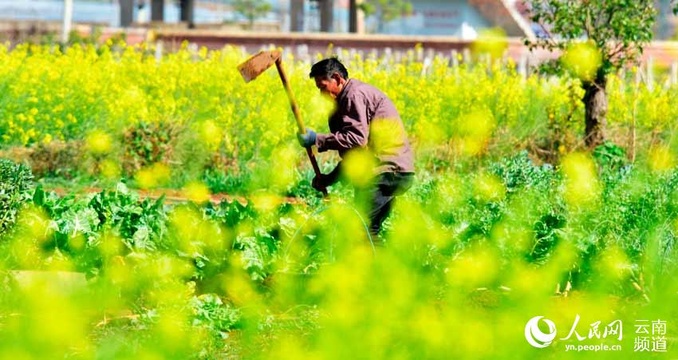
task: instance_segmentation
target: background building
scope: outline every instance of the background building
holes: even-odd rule
[[[501,27],[511,37],[529,37],[540,30],[527,19],[527,0],[410,0],[412,12],[390,22],[379,21],[378,16],[359,17],[358,32],[400,35],[438,35],[455,37],[463,39],[473,39],[481,29]],[[181,23],[186,22],[201,27],[213,27],[224,24],[238,24],[246,21],[244,16],[234,11],[229,0],[74,0],[73,21],[78,23],[97,24],[113,27],[142,26],[151,22]],[[256,19],[256,23],[268,25],[262,29],[274,29],[278,31],[313,32],[325,31],[339,33],[350,32],[350,5],[358,0],[268,0],[271,5],[271,11]],[[61,21],[63,14],[64,0],[0,0],[0,21]],[[668,39],[675,36],[675,17],[671,11],[670,0],[657,0],[658,18],[656,30],[656,39]]]

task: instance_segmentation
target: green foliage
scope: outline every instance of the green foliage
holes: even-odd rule
[[[667,235],[671,237],[675,236],[669,224],[665,223],[666,219],[675,219],[677,214],[674,194],[678,185],[678,172],[649,177],[632,170],[627,170],[608,183],[605,196],[605,205],[610,210],[607,214],[609,218],[600,217],[600,225],[599,230],[614,238],[616,243],[623,248],[632,259],[638,259],[649,250],[651,240],[656,234],[654,230],[668,231]]]
[[[128,190],[125,184],[119,183],[114,191],[103,191],[96,194],[92,197],[87,206],[95,212],[100,223],[108,228],[112,228],[121,238],[128,249],[134,251],[155,250],[158,246],[165,247],[162,241],[167,231],[167,216],[164,210],[164,196],[154,200],[150,198],[140,198],[138,194]]]
[[[173,123],[159,123],[155,122],[151,123],[142,121],[131,127],[125,130],[122,141],[124,150],[123,162],[122,166],[125,174],[132,175],[142,168],[158,163],[167,163],[171,158],[173,153],[177,135],[180,131],[179,126]]]
[[[32,172],[36,178],[58,178],[71,179],[77,176],[78,172],[82,170],[79,166],[83,157],[83,150],[82,146],[79,142],[73,141],[68,143],[57,141],[46,144],[42,143],[32,145],[32,151],[29,156]]]
[[[212,193],[225,193],[233,195],[239,195],[246,194],[251,174],[249,174],[243,171],[235,171],[235,169],[229,169],[217,170],[209,168],[203,171],[202,180]]]
[[[561,171],[557,162],[542,165],[522,144],[549,131],[570,131],[569,116],[574,112],[572,82],[542,82],[537,76],[524,79],[504,70],[479,66],[459,67],[459,83],[448,78],[449,64],[431,65],[435,76],[421,77],[420,64],[394,66],[397,77],[383,72],[380,63],[365,61],[354,71],[386,87],[404,113],[418,155],[415,186],[397,201],[389,224],[385,247],[372,251],[349,190],[335,186],[329,199],[320,199],[308,186],[312,176],[303,153],[294,148],[287,162],[280,161],[278,144],[294,138],[286,121],[249,121],[255,116],[272,119],[288,106],[283,92],[236,97],[243,89],[224,91],[229,97],[211,96],[218,86],[205,91],[218,107],[238,109],[223,114],[223,133],[206,128],[215,139],[204,145],[223,146],[223,169],[208,169],[205,176],[212,190],[241,189],[247,200],[200,204],[143,198],[123,185],[99,193],[59,195],[38,188],[20,204],[15,229],[0,245],[0,269],[43,269],[54,281],[25,286],[20,292],[3,286],[0,304],[0,352],[8,357],[132,359],[139,358],[213,359],[236,358],[353,358],[366,354],[375,359],[522,358],[561,358],[564,344],[598,344],[599,339],[561,341],[547,349],[533,349],[524,343],[525,321],[540,313],[556,322],[560,336],[573,327],[573,314],[582,315],[577,330],[583,335],[592,322],[622,319],[627,330],[639,319],[663,319],[674,325],[678,315],[670,305],[676,297],[678,202],[678,174],[667,150],[666,166],[627,162],[623,148],[607,142],[592,152],[599,171],[581,171],[601,192],[589,191],[596,200],[573,205],[567,200],[572,174]],[[68,294],[55,270],[88,272],[87,292]],[[171,153],[140,144],[135,156],[147,163],[161,162]],[[162,144],[163,129],[148,127],[137,132],[140,143]],[[289,182],[275,183],[283,167],[296,170]],[[568,283],[573,286],[572,296],[555,296],[555,287]],[[309,101],[310,121],[324,121],[314,102]],[[0,99],[4,116],[14,111],[11,101]],[[598,358],[600,353],[572,352],[574,358]],[[635,338],[624,336],[623,347],[630,354]],[[485,106],[490,109],[486,116],[465,118]],[[284,194],[309,198],[282,204]],[[482,134],[473,131],[485,118],[491,118]],[[267,90],[278,77],[261,77]],[[111,109],[141,98],[137,93]],[[163,67],[154,60],[147,73]],[[198,89],[206,89],[204,78],[197,78]],[[191,62],[191,69],[214,59]],[[475,151],[456,151],[465,144]],[[648,99],[657,96],[658,91],[645,93]],[[124,116],[136,107],[123,107]],[[191,110],[204,111],[203,102]],[[235,68],[220,63],[215,69]],[[617,104],[631,103],[622,96]]]
[[[506,188],[509,193],[515,192],[525,188],[534,188],[540,191],[547,191],[553,184],[555,177],[553,165],[547,164],[540,166],[535,165],[530,158],[527,151],[521,151],[515,155],[501,160],[490,165],[490,171],[500,177]]]
[[[266,229],[262,227],[257,227],[250,233],[243,234],[237,237],[233,248],[242,251],[242,260],[244,268],[250,275],[253,281],[263,281],[272,271],[271,266],[272,266],[275,253],[278,247],[278,240]]]
[[[206,205],[205,210],[206,215],[211,219],[215,220],[225,225],[231,229],[243,221],[248,220],[253,220],[256,216],[256,211],[250,203],[244,204],[238,201],[223,201],[216,205],[210,203]]]
[[[31,196],[30,189],[31,191],[33,177],[31,170],[22,164],[18,164],[6,159],[0,159],[0,235],[9,230],[15,223],[17,218],[17,214],[24,204]]]
[[[410,2],[405,0],[364,0],[358,5],[359,9],[363,11],[366,17],[375,15],[378,19],[378,23],[379,29],[385,23],[407,15],[412,13],[412,6]]]
[[[491,315],[508,316],[509,327],[521,329],[535,307],[552,306],[556,284],[573,286],[579,293],[624,296],[624,304],[642,295],[660,298],[666,286],[673,295],[672,271],[676,270],[674,223],[678,217],[678,172],[670,171],[660,175],[623,164],[623,151],[610,143],[595,152],[601,171],[623,171],[621,175],[602,181],[603,193],[599,204],[580,209],[564,206],[563,178],[555,167],[535,164],[525,151],[478,168],[476,172],[460,171],[451,182],[442,177],[420,178],[392,219],[386,247],[374,254],[361,246],[354,212],[342,201],[315,206],[294,203],[262,208],[256,201],[169,205],[160,200],[144,200],[121,184],[115,190],[82,197],[71,195],[62,197],[36,189],[32,202],[46,213],[47,238],[34,243],[38,250],[29,253],[39,266],[61,262],[88,273],[100,293],[96,298],[73,302],[77,310],[64,311],[64,318],[98,309],[133,308],[136,317],[123,326],[97,325],[98,349],[112,358],[152,351],[167,357],[171,350],[183,358],[218,358],[224,352],[236,351],[239,356],[276,350],[281,335],[323,352],[334,340],[315,340],[324,337],[352,338],[340,344],[368,351],[383,344],[351,345],[379,326],[380,330],[399,327],[390,337],[417,345],[421,340],[402,335],[403,319],[425,309],[423,321],[429,322],[445,316],[436,326],[460,332],[459,315],[482,324]],[[15,268],[26,262],[25,246],[32,242],[18,236],[4,255],[3,267]],[[427,346],[413,351],[408,358],[421,358],[423,354],[445,354],[426,358],[446,358],[452,353],[461,356],[472,350],[430,350]],[[495,178],[498,195],[484,196],[477,182]],[[20,298],[5,308],[20,312],[36,311],[29,302]],[[361,326],[348,328],[335,318],[357,313]],[[492,350],[493,358],[515,358],[515,350],[504,357],[502,350]],[[123,342],[113,330],[126,334]],[[129,343],[115,348],[116,341]],[[49,305],[71,303],[48,301]],[[176,345],[176,339],[191,339]],[[516,344],[514,338],[503,343]],[[504,289],[500,297],[494,291]]]
[[[232,0],[232,5],[237,13],[242,15],[248,19],[250,28],[254,25],[254,20],[268,13],[272,8],[269,2],[265,0]]]
[[[93,275],[99,272],[105,256],[101,252],[100,245],[106,236],[115,236],[121,239],[122,248],[118,249],[115,255],[123,256],[129,253],[164,250],[168,247],[164,241],[167,230],[167,215],[163,206],[163,197],[153,200],[148,198],[142,199],[135,193],[128,190],[121,182],[113,192],[107,190],[80,199],[73,194],[61,197],[52,192],[46,194],[42,188],[36,189],[32,202],[45,211],[46,215],[52,219],[49,235],[41,244],[42,250],[49,254],[56,253],[69,257],[77,270]]]
[[[570,74],[582,81],[582,87],[585,91],[582,101],[586,107],[584,140],[588,147],[595,147],[604,141],[604,128],[606,123],[607,103],[606,91],[608,76],[628,64],[638,60],[643,51],[643,47],[652,40],[656,13],[653,0],[630,1],[626,0],[596,0],[586,1],[552,0],[532,0],[531,5],[531,20],[541,25],[546,35],[534,40],[527,39],[526,44],[531,48],[544,48],[563,52],[556,66],[567,69]]]
[[[594,158],[601,167],[605,169],[610,169],[617,170],[628,164],[626,152],[623,148],[611,142],[608,141],[601,145],[600,145],[594,149],[593,154]]]
[[[576,2],[565,0],[532,0],[530,17],[535,22],[541,25],[548,36],[534,41],[526,41],[531,48],[538,47],[544,47],[551,50],[566,50],[571,43],[582,40],[591,41],[600,52],[602,56],[602,63],[599,72],[603,74],[611,73],[629,62],[637,60],[642,53],[643,48],[652,38],[656,12],[653,0],[630,1],[626,0],[596,0]]]
[[[221,339],[227,338],[229,331],[236,327],[240,319],[240,312],[229,304],[225,304],[219,296],[215,294],[205,294],[191,298],[191,303],[194,313],[193,326],[207,328],[212,335]]]

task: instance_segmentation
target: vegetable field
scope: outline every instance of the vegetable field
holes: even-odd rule
[[[416,183],[399,201],[385,228],[386,247],[371,247],[360,208],[353,203],[351,182],[362,182],[360,171],[353,172],[324,199],[310,187],[313,172],[295,138],[295,122],[284,90],[274,69],[245,85],[235,67],[250,55],[230,46],[216,52],[188,47],[161,56],[152,45],[132,46],[111,40],[103,45],[0,47],[0,249],[0,357],[10,359],[368,359],[675,358],[678,333],[678,248],[677,107],[678,87],[648,86],[636,81],[636,67],[612,76],[608,84],[607,143],[590,150],[584,147],[582,91],[577,80],[565,76],[519,75],[511,61],[452,63],[439,57],[430,64],[337,54],[354,77],[381,88],[398,107],[416,153]],[[285,54],[284,63],[307,126],[325,133],[332,103],[321,96],[309,76],[310,64]],[[150,191],[166,189],[183,194],[181,200],[145,196]],[[317,158],[326,173],[339,159],[325,152]],[[211,195],[225,193],[234,197],[214,202]],[[351,159],[347,167],[361,168],[361,159]]]

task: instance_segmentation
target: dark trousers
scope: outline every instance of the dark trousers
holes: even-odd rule
[[[400,195],[410,188],[413,182],[414,173],[383,173],[376,177],[370,186],[365,188],[355,188],[356,203],[363,207],[369,219],[369,231],[374,240],[379,233],[384,222],[391,212],[394,200],[396,196]]]

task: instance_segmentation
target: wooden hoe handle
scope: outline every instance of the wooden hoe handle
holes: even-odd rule
[[[281,57],[278,57],[275,62],[280,78],[288,96],[292,110],[298,126],[299,133],[304,134],[307,132],[303,122],[302,117],[293,93],[287,79],[287,77],[282,65]],[[312,148],[306,148],[307,153],[316,176],[319,177],[322,175]],[[324,196],[328,195],[327,189],[325,188],[320,189]]]

